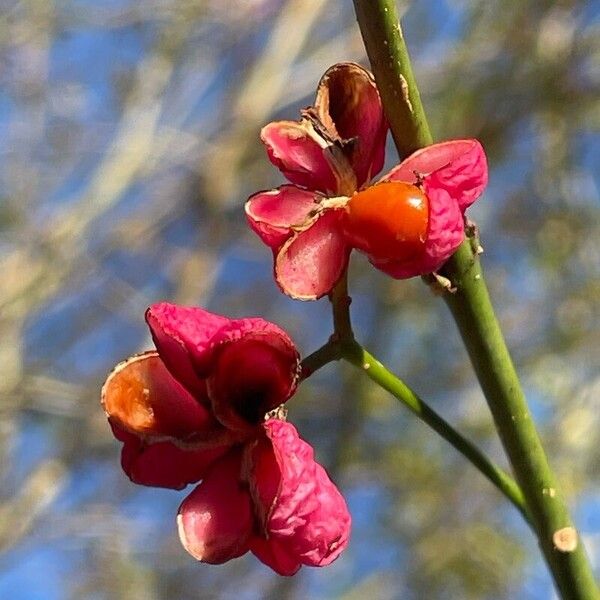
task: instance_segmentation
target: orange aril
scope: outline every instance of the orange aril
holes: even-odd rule
[[[344,230],[350,245],[366,253],[373,258],[381,260],[409,258],[422,250],[427,233],[429,207],[427,196],[418,186],[402,182],[384,182],[367,188],[351,197],[346,206],[346,215],[344,221]]]

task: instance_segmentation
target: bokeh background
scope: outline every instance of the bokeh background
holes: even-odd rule
[[[262,315],[283,325],[306,354],[325,341],[330,330],[328,302],[298,303],[280,295],[272,279],[270,254],[245,225],[242,207],[248,194],[282,183],[259,143],[259,128],[273,118],[297,118],[298,109],[311,103],[317,81],[327,66],[341,60],[366,61],[350,0],[0,0],[0,597],[14,600],[155,599],[547,599],[554,594],[534,540],[511,507],[463,458],[347,364],[331,364],[305,383],[290,405],[291,417],[345,493],[354,517],[353,541],[344,556],[328,569],[303,571],[292,579],[279,578],[250,556],[218,568],[197,564],[180,548],[173,519],[185,493],[133,486],[119,469],[119,444],[112,438],[99,404],[99,386],[114,363],[151,345],[142,317],[147,304],[162,299],[203,306],[233,316]],[[429,0],[399,4],[421,91],[436,138],[480,137],[489,153],[492,182],[472,214],[480,225],[485,249],[484,262],[496,306],[543,437],[596,567],[600,565],[600,310],[600,6],[598,1],[549,1]],[[505,465],[488,412],[444,303],[419,281],[396,282],[371,269],[358,254],[352,264],[353,315],[358,337],[453,423]],[[398,160],[390,146],[387,167]]]

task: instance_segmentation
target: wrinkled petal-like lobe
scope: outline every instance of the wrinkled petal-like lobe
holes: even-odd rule
[[[300,369],[300,357],[294,343],[284,331],[274,324],[259,318],[246,318],[232,321],[218,332],[213,339],[213,367],[207,385],[213,413],[220,422],[231,430],[242,430],[254,429],[264,421],[265,414],[286,401],[296,390]]]
[[[121,466],[132,482],[140,485],[178,489],[183,489],[186,485],[197,482],[202,479],[211,465],[228,451],[229,447],[208,448],[200,450],[185,450],[168,441],[152,443],[148,443],[134,434],[121,429],[118,425],[111,423],[114,436],[124,443],[121,454]]]
[[[201,378],[206,370],[209,359],[207,349],[216,331],[229,322],[228,318],[218,315],[197,307],[188,307],[162,302],[151,306],[146,313],[146,320],[149,326],[159,354],[172,375],[199,399],[203,400],[205,396],[204,383]]]
[[[292,576],[301,568],[302,564],[288,549],[284,543],[272,538],[267,540],[263,537],[257,536],[253,536],[250,542],[250,550],[259,560],[272,569],[278,574],[284,576]]]
[[[458,202],[460,209],[464,212],[481,194],[487,184],[488,177],[487,160],[481,144],[476,139],[466,139],[443,142],[418,150],[382,178],[387,181],[404,181],[412,183],[417,180],[415,172],[429,180],[431,187],[443,187]]]
[[[427,179],[424,183],[425,191],[429,200],[429,214],[428,231],[423,253],[409,260],[381,262],[371,260],[372,264],[379,269],[397,279],[403,279],[432,272],[440,268],[456,250],[463,240],[465,235],[464,228],[464,217],[457,203],[444,188],[430,187]]]
[[[214,429],[216,422],[212,416],[169,372],[157,352],[152,351],[131,358],[117,365],[109,376],[102,389],[102,403],[107,414],[113,422],[123,428],[140,436],[162,436],[183,439]]]
[[[335,192],[338,188],[338,180],[330,154],[327,150],[329,143],[322,138],[309,120],[304,119],[300,122],[288,121],[272,122],[264,127],[261,132],[261,138],[266,147],[269,158],[274,165],[278,167],[287,179],[291,182],[309,189],[324,192]]]
[[[312,191],[304,190],[292,185],[285,185],[274,190],[259,192],[250,197],[245,206],[246,216],[251,227],[266,245],[272,248],[279,248],[293,233],[292,227],[303,225],[312,215],[319,206],[318,202],[323,196]]]
[[[181,504],[177,518],[179,537],[184,548],[196,559],[211,564],[219,564],[240,556],[249,550],[249,541],[254,525],[250,496],[247,489],[240,484],[240,474],[241,452],[235,450],[212,465],[204,479]]]
[[[294,572],[294,560],[307,566],[324,566],[336,559],[348,543],[351,523],[351,518],[342,495],[329,478],[323,467],[314,461],[314,454],[311,446],[300,438],[292,424],[276,419],[270,419],[264,423],[265,437],[258,439],[254,445],[247,446],[244,467],[257,513],[262,524],[262,538],[267,542],[253,542],[251,548],[260,559],[279,572],[285,569]]]
[[[373,76],[360,65],[353,63],[340,63],[329,68],[323,76],[318,86],[315,107],[320,118],[326,126],[334,126],[336,132],[342,140],[353,140],[344,146],[344,152],[356,174],[359,189],[381,170],[384,161],[385,143],[388,125],[384,115],[380,97]]]
[[[291,238],[280,249],[275,260],[275,278],[281,290],[292,298],[303,300],[315,300],[330,292],[341,276],[348,262],[349,250],[341,226],[342,211],[334,210],[327,210],[310,227]]]

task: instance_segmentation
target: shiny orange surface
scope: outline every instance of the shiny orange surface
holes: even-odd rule
[[[344,223],[344,231],[351,245],[372,257],[381,260],[407,258],[421,252],[426,238],[428,222],[428,199],[422,190],[414,185],[401,182],[384,182],[370,187],[354,195],[346,206],[346,217]]]

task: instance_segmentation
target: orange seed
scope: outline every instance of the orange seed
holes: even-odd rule
[[[412,184],[401,182],[384,182],[370,187],[352,196],[346,206],[346,216],[344,220],[344,230],[350,244],[354,247],[379,260],[400,260],[412,257],[422,251],[426,239],[428,223],[428,198],[420,188]]]

